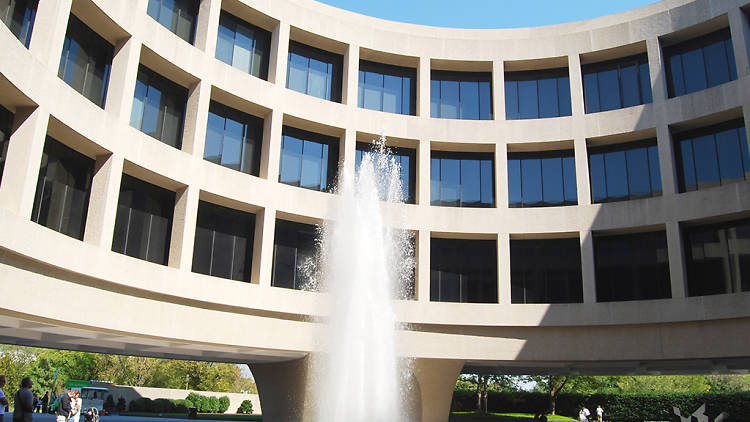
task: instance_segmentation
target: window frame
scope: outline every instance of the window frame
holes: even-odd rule
[[[343,57],[342,55],[304,44],[290,39],[287,57],[287,67],[285,87],[293,91],[325,100],[340,103],[342,102],[343,68]],[[312,59],[331,65],[331,73],[327,75],[331,81],[331,91],[326,93],[327,97],[319,97],[309,93],[310,61]],[[291,72],[289,70],[292,59],[292,54],[308,59],[306,71],[306,88],[304,92],[294,89],[289,86]]]
[[[338,160],[340,143],[340,139],[330,136],[308,131],[285,125],[282,128],[282,140],[280,156],[280,162],[278,183],[298,187],[315,191],[331,193],[335,187],[338,174]],[[306,142],[313,142],[322,145],[328,145],[328,155],[326,158],[326,188],[318,190],[301,186],[302,182],[303,150],[300,155],[299,180],[295,183],[288,183],[281,180],[283,170],[284,152],[284,138],[287,136],[299,140]],[[321,161],[321,174],[323,169],[323,164]],[[322,186],[323,180],[320,180]]]
[[[365,109],[398,114],[416,116],[417,69],[413,68],[386,64],[360,59],[359,63],[358,78],[358,107]],[[385,76],[392,76],[401,78],[402,84],[401,95],[401,111],[396,113],[383,110],[383,98],[385,90],[384,85],[380,91],[381,100],[380,103],[380,109],[376,109],[365,107],[365,93],[363,83],[363,78],[367,72],[372,73],[376,73]],[[403,84],[404,79],[410,79],[409,94],[409,110],[404,113],[403,96],[404,91]]]
[[[524,120],[548,118],[568,117],[572,115],[572,102],[570,80],[570,72],[568,67],[547,69],[519,71],[505,71],[504,78],[506,113],[505,120]],[[557,99],[558,114],[554,116],[541,117],[541,103],[539,91],[539,82],[549,80],[555,80],[556,86],[555,94]],[[518,88],[518,82],[531,82],[536,81],[536,108],[537,112],[535,117],[521,117],[521,95]],[[515,102],[518,107],[518,117],[511,116],[511,107],[508,107],[508,102],[510,98],[508,86],[509,82],[516,82],[515,94],[516,92]],[[561,100],[560,93],[560,79],[567,78],[567,104]],[[564,112],[562,110],[564,104],[566,106]]]
[[[14,7],[9,3],[4,15],[0,19],[17,39],[28,49],[30,44],[32,34],[38,7],[39,0],[15,0]],[[15,16],[23,7],[23,18],[18,27],[17,25],[18,22],[13,20]]]
[[[231,30],[234,36],[233,40],[232,63],[228,63],[218,56],[219,52],[219,45],[221,41],[221,37],[217,36],[217,43],[214,57],[218,60],[244,72],[244,70],[234,64],[234,49],[237,45],[236,40],[238,26],[243,26],[253,31],[255,37],[253,40],[253,46],[252,50],[248,50],[251,56],[254,57],[253,53],[256,51],[256,44],[262,44],[262,50],[264,53],[261,58],[261,62],[259,67],[260,73],[257,75],[252,72],[252,62],[251,60],[250,71],[245,72],[251,75],[267,81],[268,77],[270,58],[271,41],[272,33],[258,26],[252,24],[238,17],[227,11],[222,9],[220,14],[219,23],[219,31],[221,31],[221,27]],[[230,23],[232,27],[228,27],[225,23]]]
[[[666,74],[667,94],[670,99],[700,91],[724,84],[738,79],[736,59],[733,49],[734,44],[731,35],[730,28],[727,27],[704,35],[698,36],[676,44],[663,47],[662,52]],[[687,53],[700,50],[704,68],[702,74],[706,83],[706,87],[698,90],[688,91],[686,86],[684,74],[682,74],[682,93],[678,95],[676,91],[674,70],[672,67],[671,59],[675,56],[680,56],[681,69],[685,67],[682,64],[682,56]],[[709,46],[720,43],[721,42],[725,43],[724,47],[727,60],[729,80],[715,85],[710,85],[708,68],[706,67],[706,63],[704,49]],[[727,40],[732,47],[732,49],[727,50],[726,46]]]
[[[147,11],[147,15],[154,19],[158,23],[177,36],[192,45],[194,45],[195,39],[196,29],[201,0],[172,0],[176,9],[171,11],[173,16],[169,27],[163,24],[161,15],[163,0],[148,0]],[[190,33],[187,38],[183,37],[182,35],[178,34],[176,25],[174,28],[171,26],[176,24],[174,16],[175,14],[179,16],[181,11],[186,11],[186,15],[192,15],[192,23]],[[157,16],[151,15],[152,2],[158,2],[158,12]]]
[[[453,160],[458,161],[459,175],[459,183],[458,202],[455,206],[442,200],[442,193],[440,199],[433,199],[431,191],[430,200],[430,206],[458,207],[465,208],[495,208],[497,203],[496,197],[495,164],[495,154],[492,152],[460,152],[450,151],[432,150],[430,156],[430,172],[432,177],[433,171],[432,166],[434,160],[441,160],[441,170],[442,168],[442,160]],[[475,206],[470,203],[464,204],[462,194],[464,186],[462,179],[463,175],[462,168],[463,161],[478,161],[480,173],[479,186],[479,201]],[[488,204],[482,202],[482,161],[490,161],[491,165],[490,176],[491,174],[492,203]],[[443,186],[442,171],[439,172],[441,176],[439,180],[440,184],[440,192],[442,192]],[[430,181],[431,188],[434,181],[431,176]]]
[[[247,282],[251,282],[254,239],[256,220],[255,214],[201,200],[198,204],[196,223],[196,229],[191,270],[192,272],[231,280]],[[243,258],[243,262],[235,266],[234,260],[238,252],[232,248],[232,257],[228,277],[219,273],[226,269],[215,270],[214,266],[219,264],[215,258],[219,252],[216,240],[217,233],[233,236],[233,248],[236,246],[235,238],[244,238],[246,242],[246,247]],[[211,234],[210,256],[208,258],[208,272],[203,271],[199,268],[201,261],[205,261],[205,257],[199,256],[200,252],[198,246],[201,228]],[[247,233],[241,233],[237,230],[231,232],[222,230],[221,223],[228,224],[230,221],[233,225],[232,229],[236,229],[240,226],[247,225]],[[241,278],[237,273],[236,268],[240,268]],[[218,224],[216,220],[223,220]]]
[[[526,152],[508,152],[507,157],[507,164],[508,172],[511,172],[510,161],[515,160],[540,160],[540,178],[541,184],[540,188],[541,200],[537,205],[532,204],[526,205],[523,200],[523,172],[521,168],[520,172],[520,180],[521,200],[520,205],[516,205],[511,202],[510,194],[508,197],[508,206],[511,208],[533,208],[540,207],[571,206],[578,205],[578,200],[577,181],[578,175],[575,166],[575,153],[574,149],[562,149],[558,150],[553,150]],[[559,158],[561,161],[561,180],[563,188],[562,195],[563,199],[562,203],[549,203],[545,201],[544,194],[544,182],[542,160],[552,158]],[[570,201],[566,199],[565,180],[565,167],[564,158],[573,158],[573,164],[575,183],[575,201]],[[508,191],[510,192],[510,187],[511,179],[510,174],[508,174]]]
[[[516,304],[547,303],[583,303],[583,295],[582,262],[579,236],[574,238],[534,239],[510,239],[510,257],[509,261],[511,277],[511,303]],[[541,259],[535,259],[548,255],[555,255],[560,257],[560,250],[569,251],[574,251],[572,256],[564,258],[577,258],[577,263],[569,268],[567,276],[556,280],[549,280],[550,272],[564,272],[564,269],[556,268],[540,268]],[[545,280],[531,280],[534,281],[542,281],[544,291],[537,300],[527,298],[527,294],[530,289],[528,277],[530,273]],[[557,298],[552,297],[550,289],[553,283],[566,284],[568,296]],[[518,293],[517,288],[522,288],[522,301],[515,300]],[[527,259],[535,262],[531,265],[523,261]],[[517,276],[522,276],[522,280],[518,280]],[[517,267],[523,267],[520,271]],[[570,274],[571,268],[574,274]],[[525,246],[519,248],[520,244]]]
[[[658,146],[656,138],[646,139],[601,146],[587,147],[587,153],[589,173],[589,179],[590,197],[593,204],[628,201],[661,196],[663,195],[663,182],[659,179],[659,185],[662,189],[654,190],[654,181],[651,177],[655,175],[652,167],[651,158],[648,152],[649,148],[657,148],[657,160],[658,158]],[[608,193],[606,200],[596,200],[595,197],[594,175],[592,169],[592,155],[597,154],[606,154],[614,152],[625,152],[626,167],[626,185],[629,197],[625,198],[610,197]],[[650,195],[634,195],[630,186],[630,180],[629,175],[631,170],[627,160],[627,152],[645,147],[646,151],[648,168]],[[606,159],[603,163],[605,171],[605,183],[604,188],[607,193],[609,190],[609,184],[606,177]],[[655,170],[661,178],[660,162],[656,162]]]
[[[433,70],[430,71],[430,106],[431,110],[430,115],[431,118],[463,120],[494,120],[494,114],[492,76],[492,72],[449,71],[445,70]],[[477,103],[477,108],[478,118],[474,119],[461,116],[462,106],[461,83],[476,83],[478,92]],[[441,83],[447,81],[458,82],[457,117],[442,117],[442,104],[444,104]],[[483,103],[482,102],[481,83],[487,83],[489,88],[489,103],[488,118],[482,118]],[[436,100],[433,96],[432,83],[439,82],[441,87],[437,101],[437,105],[438,115],[433,114],[432,107]]]
[[[404,199],[404,203],[412,204],[416,204],[416,174],[417,170],[416,153],[416,149],[407,147],[385,146],[393,156],[404,156],[409,158],[410,165],[408,171],[409,177],[408,192],[408,197]],[[374,152],[372,150],[373,144],[365,142],[357,141],[355,148],[355,170],[358,170],[359,162],[356,158],[357,152],[368,153]]]
[[[181,150],[184,133],[185,116],[187,107],[188,89],[170,80],[140,63],[136,80],[136,88],[134,91],[134,99],[131,111],[130,125],[145,134],[177,149]],[[157,129],[160,127],[158,121],[161,120],[161,129],[158,136],[143,131],[142,127],[145,120],[150,89],[151,87],[159,92],[160,103],[156,119],[157,123]],[[167,117],[167,105],[164,98],[170,98],[173,103],[181,105],[179,126],[177,129],[177,138],[174,145],[161,138],[165,137],[165,127],[164,123]],[[146,91],[143,100],[140,116],[134,116],[137,107],[135,98],[138,94],[138,83],[144,84]],[[138,77],[143,74],[147,77],[148,83],[145,83]],[[139,121],[139,127],[134,126],[134,117]]]
[[[251,175],[258,177],[260,169],[260,164],[262,153],[263,139],[264,119],[235,109],[211,99],[209,107],[209,120],[211,113],[224,119],[224,126],[222,134],[221,152],[218,156],[219,162],[210,159],[206,155],[207,148],[205,148],[209,141],[209,129],[206,130],[203,159],[212,163]],[[222,163],[223,156],[223,145],[226,138],[226,119],[243,125],[243,140],[241,144],[239,164],[240,162],[240,169],[235,169]],[[248,146],[248,139],[253,141],[255,153],[247,170],[243,167],[244,159],[246,155],[246,149]],[[254,137],[251,139],[248,137],[252,129]]]
[[[584,105],[586,114],[590,114],[620,109],[651,103],[653,102],[653,91],[650,79],[650,72],[647,53],[643,53],[635,55],[584,65],[581,66],[584,92]],[[619,107],[605,110],[601,110],[601,92],[598,80],[598,74],[601,72],[616,70],[618,75]],[[639,103],[631,106],[625,106],[622,69],[630,66],[635,64],[636,70],[636,76],[639,89],[638,90]],[[587,100],[589,91],[586,82],[586,76],[592,74],[597,74],[597,100],[599,104],[599,110],[590,110],[590,105]],[[643,76],[641,72],[643,64],[645,65],[648,73],[648,86],[649,92],[646,97],[644,90],[644,85]]]

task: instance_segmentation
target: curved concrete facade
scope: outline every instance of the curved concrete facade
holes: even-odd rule
[[[681,223],[746,218],[750,213],[750,181],[679,194],[670,128],[699,126],[737,118],[750,119],[750,29],[742,0],[668,0],[620,14],[580,22],[537,28],[490,30],[445,29],[390,22],[346,12],[308,0],[201,0],[194,46],[184,42],[145,14],[148,1],[41,0],[28,50],[4,26],[0,33],[0,103],[15,113],[0,194],[0,342],[163,357],[193,358],[264,365],[303,358],[317,349],[315,316],[326,316],[325,295],[270,286],[275,218],[309,222],[326,220],[337,205],[337,196],[278,184],[282,125],[288,125],[340,138],[340,166],[354,169],[355,143],[384,133],[393,143],[417,149],[416,205],[397,205],[406,215],[405,228],[417,232],[417,299],[397,303],[398,317],[411,328],[399,334],[399,353],[419,360],[425,369],[445,361],[449,380],[462,368],[509,373],[643,373],[748,371],[750,360],[750,292],[688,298]],[[667,232],[672,298],[659,300],[596,303],[592,231],[637,231],[657,227]],[[97,161],[83,242],[30,222],[43,145],[47,134]],[[510,238],[580,237],[583,277],[583,304],[510,304]],[[177,192],[168,266],[157,265],[110,251],[122,172]],[[497,239],[499,304],[430,303],[430,237]],[[591,204],[586,142],[614,142],[657,137],[663,194],[653,198],[605,204]],[[190,272],[199,199],[256,214],[252,281],[245,283]],[[578,199],[576,207],[508,208],[507,151],[544,150],[562,145],[575,150]],[[662,43],[696,37],[727,26],[731,31],[738,79],[700,92],[667,99]],[[473,209],[429,206],[430,153],[434,150],[493,152],[495,159],[495,208]],[[647,52],[654,103],[594,114],[584,114],[581,62],[604,60]],[[56,76],[70,11],[116,46],[105,109],[98,108]],[[139,62],[190,90],[181,151],[147,136],[129,125],[135,83]],[[259,178],[203,161],[208,109],[211,99],[265,119]],[[503,72],[565,66],[569,68],[572,110],[570,117],[505,121]],[[430,118],[430,70],[492,71],[493,121],[474,121]],[[417,68],[417,116],[391,114],[357,108],[357,75],[359,59]],[[330,102],[285,89],[289,39],[344,55],[342,103]],[[273,32],[268,82],[251,76],[214,58],[221,9]],[[60,296],[73,298],[75,305],[62,305]],[[430,416],[423,410],[423,420],[441,420]]]

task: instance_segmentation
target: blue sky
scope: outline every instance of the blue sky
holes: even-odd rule
[[[656,0],[317,0],[330,5],[379,18],[419,24],[448,27],[471,28],[504,28],[538,26],[582,20],[632,9],[656,2]]]

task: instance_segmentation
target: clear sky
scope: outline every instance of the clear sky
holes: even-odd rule
[[[657,0],[317,0],[330,5],[370,16],[391,20],[434,26],[468,28],[504,28],[538,26],[582,20],[615,13],[657,2]]]

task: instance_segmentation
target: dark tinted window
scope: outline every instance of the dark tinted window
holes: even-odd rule
[[[750,291],[750,243],[750,219],[727,223],[691,227],[687,227],[683,230],[684,235],[688,285],[688,296],[695,296]]]
[[[78,239],[83,239],[94,165],[94,161],[48,136],[45,142],[32,213],[31,220],[59,232]]]
[[[643,55],[635,56],[600,63],[590,64],[582,66],[584,89],[585,108],[587,113],[592,113],[628,107],[652,102],[651,85],[647,57],[644,53]]]
[[[550,70],[509,72],[505,72],[506,119],[510,120],[570,116],[571,112],[570,86],[567,68]]]
[[[168,80],[140,64],[137,77],[130,124],[144,133],[176,148],[181,149],[182,135],[185,109],[188,93],[187,89]]]
[[[163,26],[184,40],[192,44],[193,41],[200,0],[149,0],[147,14],[153,18]]]
[[[510,240],[511,289],[512,303],[567,303],[582,302],[582,280],[580,247],[578,238],[568,239],[517,240]]]
[[[495,240],[464,240],[431,238],[430,275],[430,300],[444,302],[485,303],[497,303],[498,294],[497,287],[497,246]]]
[[[444,206],[473,207],[494,207],[494,153],[465,153],[433,151],[431,158],[431,205]]]
[[[0,106],[0,181],[2,181],[3,170],[7,155],[7,151],[9,143],[14,116],[11,112],[2,106]]]
[[[38,0],[0,0],[0,19],[19,40],[28,48],[30,41],[36,15]]]
[[[594,251],[595,257],[597,301],[602,302],[670,298],[671,293],[666,234],[662,231],[646,233],[615,235],[594,235]]]
[[[288,65],[286,87],[290,89],[320,98],[336,102],[341,102],[343,56],[295,42],[290,40],[288,59]]]
[[[400,166],[400,176],[403,194],[401,199],[407,203],[415,203],[416,171],[416,150],[410,148],[388,147],[390,158],[394,159]],[[355,167],[358,172],[363,154],[369,153],[378,154],[372,150],[372,145],[358,141],[356,145]]]
[[[200,200],[198,208],[197,224],[195,237],[192,270],[195,272],[235,280],[250,281],[255,223],[255,215],[206,202]]]
[[[745,180],[750,178],[750,156],[747,143],[746,131],[742,120],[734,121],[693,131],[674,134],[680,190],[682,192],[704,189]]]
[[[481,72],[453,72],[432,70],[431,75],[431,117],[438,118],[443,118],[477,120],[492,120],[492,112],[491,73]]]
[[[113,55],[113,46],[86,25],[75,16],[71,14],[69,20],[58,72],[58,76],[77,91],[99,106],[104,107]]]
[[[121,184],[112,247],[113,251],[137,258],[164,265],[168,263],[169,252],[175,197],[175,193],[127,175],[123,174]]]
[[[316,226],[307,224],[277,219],[275,227],[272,286],[296,289],[304,289],[314,287],[310,284],[313,268],[317,259],[316,252]]]
[[[259,172],[260,159],[263,131],[263,119],[243,113],[212,101],[209,110],[204,153],[204,159],[229,168],[257,176]]]
[[[314,190],[325,191],[331,191],[338,171],[338,138],[331,137],[284,126],[282,136],[279,182]]]
[[[675,45],[663,48],[666,67],[669,98],[694,92],[718,85],[737,79],[737,73],[730,31],[728,28]]]
[[[658,150],[655,139],[609,146],[589,148],[589,168],[592,199],[594,203],[628,200],[661,195],[661,189],[660,172],[658,158]]]
[[[268,74],[271,33],[263,29],[250,24],[222,10],[220,17],[215,57],[220,60],[256,77],[266,80]]]
[[[574,154],[572,150],[560,150],[556,151],[508,153],[508,181],[509,207],[559,206],[577,204],[577,191],[575,175],[575,165]]]
[[[416,69],[382,64],[361,60],[359,72],[358,107],[362,108],[400,114],[416,115]]]

